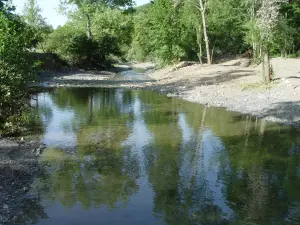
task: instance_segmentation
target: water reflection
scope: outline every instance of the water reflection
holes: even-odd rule
[[[48,219],[41,220],[38,224],[102,224],[166,224],[170,225],[197,224],[300,224],[300,130],[275,124],[266,123],[255,118],[186,102],[147,91],[132,91],[121,89],[57,89],[50,92],[40,94],[38,98],[40,114],[44,122],[44,140],[48,147],[41,157],[42,173],[33,183],[32,188],[40,194]]]

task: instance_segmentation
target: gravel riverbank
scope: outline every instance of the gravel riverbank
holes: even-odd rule
[[[118,87],[144,89],[149,89],[197,103],[218,107],[225,107],[229,110],[254,115],[265,119],[271,121],[288,124],[300,125],[300,59],[284,59],[279,58],[271,60],[274,72],[274,80],[271,84],[265,85],[261,82],[260,66],[249,66],[249,60],[245,59],[237,59],[210,66],[197,64],[184,66],[172,66],[167,68],[161,69],[149,74],[140,76],[125,76],[121,80],[117,73],[102,71],[91,72],[81,71],[53,75],[49,77],[43,77],[42,82],[37,86],[58,87]],[[145,65],[149,68],[149,64],[139,64],[139,69]],[[133,66],[127,68],[130,69],[135,67]]]
[[[242,60],[233,60],[222,64],[214,65],[210,67],[197,65],[190,66],[176,70],[169,68],[157,71],[149,76],[156,80],[155,85],[155,89],[160,88],[160,90],[167,93],[171,96],[176,96],[186,100],[211,106],[224,107],[231,111],[237,111],[242,113],[254,115],[270,121],[299,126],[300,122],[300,59],[282,59],[278,58],[272,60],[272,65],[274,72],[274,81],[267,85],[261,82],[261,66],[251,67],[246,67],[247,63]]]
[[[30,186],[39,172],[38,157],[46,146],[42,145],[38,140],[26,140],[2,138],[0,136],[0,177],[1,181],[0,188],[0,224],[25,224],[27,220],[28,214],[33,208],[40,210],[40,205],[38,204],[39,196],[34,193],[29,193]]]

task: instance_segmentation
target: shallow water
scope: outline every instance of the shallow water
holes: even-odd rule
[[[252,117],[229,112],[223,109],[210,108],[157,94],[149,91],[136,91],[121,89],[62,89],[38,94],[38,112],[43,122],[44,131],[42,140],[48,147],[40,157],[41,173],[32,183],[30,193],[38,198],[37,207],[31,207],[28,213],[28,223],[47,225],[108,224],[112,225],[121,224],[135,225],[154,224],[182,225],[189,224],[219,225],[232,224],[288,224],[292,225],[300,223],[300,129],[269,123]]]

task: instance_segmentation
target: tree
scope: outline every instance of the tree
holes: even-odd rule
[[[257,13],[258,16],[257,25],[260,31],[260,37],[261,39],[263,56],[262,61],[262,75],[265,82],[269,82],[271,80],[270,71],[270,62],[269,51],[271,40],[273,37],[274,33],[274,29],[278,23],[279,19],[279,14],[280,4],[288,1],[286,0],[262,0],[261,6],[260,7]]]
[[[152,37],[150,41],[150,45],[152,49],[152,54],[161,65],[172,63],[177,61],[184,55],[184,51],[181,46],[180,40],[181,26],[176,10],[173,6],[173,2],[170,0],[158,0],[150,7],[148,16],[149,16],[152,27],[150,33]]]
[[[193,28],[190,30],[191,29],[186,29],[186,30],[182,36],[187,38],[182,41],[187,43],[197,54],[200,64],[202,64],[202,56],[203,58],[202,47],[203,37],[202,24],[201,15],[198,9],[198,0],[188,0],[183,2],[181,9],[181,22],[188,28]]]
[[[24,6],[23,15],[25,22],[26,22],[32,26],[37,27],[39,27],[43,21],[43,19],[40,14],[42,10],[40,8],[38,5],[36,0],[28,0],[25,4]]]
[[[243,53],[248,48],[248,44],[244,42],[245,30],[243,26],[245,19],[246,11],[240,0],[209,0],[207,3],[207,25],[209,28],[208,32],[210,47],[211,51],[216,57],[221,56],[221,57],[232,54],[233,55]]]
[[[156,61],[161,66],[177,62],[183,59],[185,59],[194,42],[189,40],[189,30],[186,25],[182,23],[181,16],[182,13],[179,6],[174,7],[174,2],[171,0],[158,0],[151,4],[147,5],[145,9],[140,12],[138,11],[135,17],[135,26],[134,30],[132,48],[130,53],[133,54],[137,53],[138,57],[143,59]]]
[[[126,55],[130,46],[132,39],[133,27],[132,16],[127,14],[123,10],[116,8],[110,8],[103,6],[102,7],[98,6],[93,14],[91,22],[92,22],[93,26],[91,30],[94,35],[93,38],[94,40],[99,41],[105,37],[110,37],[115,40],[115,49],[120,49],[120,54],[116,55],[122,56]]]
[[[15,115],[19,115],[22,111],[24,104],[24,99],[27,93],[26,88],[27,84],[34,79],[34,63],[30,58],[28,49],[33,48],[34,30],[23,22],[19,16],[9,12],[0,12],[0,89],[0,121],[5,120],[9,117]]]
[[[292,0],[281,5],[280,10],[280,19],[277,26],[275,31],[272,49],[273,53],[280,52],[282,57],[287,57],[287,55],[293,53],[297,56],[297,52],[300,50],[300,41],[298,33],[300,32],[300,0]]]
[[[38,5],[36,0],[29,0],[24,4],[23,17],[24,21],[30,26],[34,28],[36,30],[35,34],[36,38],[36,41],[41,49],[45,52],[44,46],[44,42],[53,29],[51,25],[47,24],[46,19],[41,16],[42,11]]]
[[[88,39],[92,39],[91,22],[91,15],[95,8],[95,5],[99,4],[114,8],[115,7],[131,7],[133,3],[132,0],[107,0],[109,1],[101,0],[61,0],[62,9],[63,8],[64,8],[68,5],[75,5],[82,13],[85,16],[86,20],[86,30]]]
[[[76,9],[69,13],[69,22],[63,26],[57,28],[54,32],[50,34],[46,44],[46,48],[48,51],[57,53],[60,57],[67,61],[70,65],[75,66],[93,69],[97,68],[110,67],[113,61],[117,57],[122,58],[127,52],[131,43],[131,38],[133,26],[131,14],[127,10],[109,5],[100,4],[102,1],[68,1],[63,4],[76,4]],[[86,21],[88,22],[88,26],[86,26]],[[88,15],[88,20],[86,19]]]
[[[244,22],[245,34],[244,42],[252,46],[253,58],[255,60],[261,57],[261,46],[260,35],[259,30],[257,26],[257,12],[260,6],[260,0],[244,0],[243,2],[242,0],[242,5],[246,10],[246,17]]]
[[[0,0],[0,11],[2,11],[4,7],[5,3],[7,0]]]
[[[13,11],[15,8],[11,5],[10,4],[9,0],[0,0],[0,12],[5,12],[5,13]]]
[[[199,9],[201,13],[202,21],[202,26],[204,37],[205,42],[206,50],[207,61],[208,65],[211,65],[212,61],[210,51],[209,44],[209,40],[207,32],[206,18],[206,14],[207,0],[199,0],[200,9],[199,7]]]

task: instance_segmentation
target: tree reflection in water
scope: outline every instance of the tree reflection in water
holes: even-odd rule
[[[249,116],[243,116],[220,109],[206,107],[146,91],[132,91],[120,89],[57,89],[47,94],[47,99],[41,105],[51,102],[55,107],[52,117],[63,115],[64,109],[72,113],[70,119],[55,127],[70,136],[74,136],[73,145],[56,144],[55,139],[42,156],[43,174],[35,181],[34,186],[45,199],[59,202],[67,208],[72,208],[79,202],[82,209],[87,210],[104,205],[113,208],[127,208],[129,204],[136,204],[134,197],[150,186],[152,193],[142,197],[152,199],[153,216],[157,221],[172,225],[197,224],[300,224],[300,168],[300,131],[294,128],[267,123]],[[143,143],[136,148],[137,138],[148,136],[152,138],[144,138]],[[131,211],[131,217],[139,217],[135,213]],[[145,133],[137,135],[136,129]],[[141,179],[146,180],[146,184],[141,184]],[[47,136],[47,123],[45,135]]]

